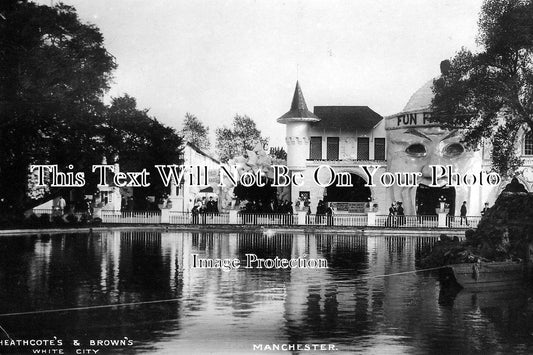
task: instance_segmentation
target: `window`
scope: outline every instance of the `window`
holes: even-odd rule
[[[377,160],[385,160],[385,138],[374,138],[374,159]]]
[[[322,158],[322,137],[310,137],[310,152],[309,159],[314,160],[321,160]]]
[[[328,137],[327,140],[327,159],[330,160],[338,160],[339,158],[339,138],[337,137]]]
[[[533,132],[529,131],[525,136],[524,141],[524,155],[533,155]]]
[[[369,160],[369,138],[365,137],[359,137],[357,141],[357,159],[360,160]]]

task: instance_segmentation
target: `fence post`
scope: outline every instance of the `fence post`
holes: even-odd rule
[[[367,214],[367,226],[375,226],[376,224],[376,211],[368,211]]]
[[[446,227],[446,223],[447,213],[445,212],[440,212],[439,210],[438,215],[438,227]]]
[[[166,208],[162,208],[164,209],[161,209],[161,213],[160,217],[161,219],[160,223],[169,224],[170,222],[170,209]]]
[[[306,221],[307,211],[303,210],[299,210],[298,212],[297,210],[297,221],[298,225],[305,225],[306,223]]]
[[[239,211],[231,209],[233,210],[229,210],[229,224],[238,224],[238,212]]]

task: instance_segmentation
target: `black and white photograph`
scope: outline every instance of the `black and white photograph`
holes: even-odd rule
[[[0,354],[532,354],[533,342],[533,0],[63,0],[5,0],[0,3]]]

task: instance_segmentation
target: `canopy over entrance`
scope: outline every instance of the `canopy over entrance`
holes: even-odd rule
[[[365,186],[366,182],[363,178],[355,174],[350,174],[352,187],[337,186],[337,181],[332,185],[326,188],[324,196],[324,202],[368,202],[371,198],[371,192],[369,187]]]

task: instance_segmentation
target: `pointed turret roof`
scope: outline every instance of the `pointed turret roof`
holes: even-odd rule
[[[285,124],[289,122],[317,122],[321,120],[314,114],[308,110],[303,94],[298,81],[297,81],[293,98],[290,110],[278,119],[277,118],[277,122]]]

